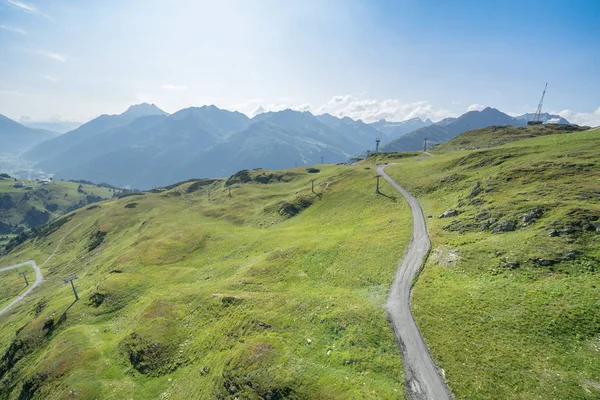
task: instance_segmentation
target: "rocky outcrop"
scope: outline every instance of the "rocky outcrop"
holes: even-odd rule
[[[492,226],[491,231],[494,233],[501,233],[506,232],[513,231],[516,229],[516,225],[514,221],[510,220],[503,220],[499,222]]]
[[[449,209],[439,216],[439,218],[447,218],[456,216],[460,213],[457,210],[453,209]]]
[[[472,199],[481,193],[482,191],[481,185],[479,181],[477,181],[473,187],[471,191],[468,196],[469,199]]]
[[[524,224],[528,225],[534,222],[539,218],[542,216],[543,212],[540,208],[535,208],[519,216]]]

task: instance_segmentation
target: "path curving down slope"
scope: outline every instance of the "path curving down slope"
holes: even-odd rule
[[[36,275],[35,282],[31,285],[20,295],[9,304],[0,310],[0,316],[6,312],[14,305],[20,301],[24,298],[34,289],[43,282],[43,276],[40,269],[37,265],[34,260],[30,260],[23,263],[18,264],[6,267],[0,268],[0,272],[1,272],[22,267],[22,266],[31,265],[35,271]]]
[[[34,284],[27,288],[27,290],[20,295],[14,300],[0,311],[0,316],[7,312],[14,305],[22,300],[35,288],[43,282],[43,276],[40,269],[37,265],[34,260],[30,260],[25,262],[6,267],[0,268],[0,272],[4,271],[18,268],[27,265],[31,265],[34,269],[36,273],[36,279]],[[59,241],[53,252],[48,257],[41,265],[42,267],[56,255],[66,237],[72,233],[76,229],[86,221],[82,221],[65,234]]]
[[[450,393],[437,370],[426,345],[413,317],[410,307],[410,298],[413,281],[430,249],[430,242],[423,213],[418,201],[384,172],[385,165],[377,165],[377,172],[399,192],[400,192],[409,204],[413,218],[413,236],[396,273],[386,304],[386,312],[401,351],[408,397],[415,400],[442,400],[451,399]]]

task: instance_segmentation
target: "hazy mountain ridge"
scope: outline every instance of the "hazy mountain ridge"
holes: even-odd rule
[[[214,106],[186,108],[168,116],[159,112],[135,119],[124,125],[132,117],[127,115],[132,108],[122,115],[104,115],[63,136],[58,140],[45,143],[29,152],[28,157],[41,159],[37,167],[55,173],[57,178],[105,181],[118,185],[145,188],[169,184],[174,181],[199,176],[226,176],[244,168],[262,167],[274,169],[321,162],[321,156],[328,162],[345,161],[351,156],[374,144],[378,131],[367,124],[347,118],[341,119],[332,116],[319,118],[308,112],[303,113],[290,110],[260,114],[251,119],[243,114],[220,109]]]
[[[422,120],[418,117],[399,122],[393,122],[383,119],[379,121],[369,124],[379,131],[385,135],[393,139],[404,135],[421,128],[432,125],[433,123],[429,118]]]
[[[48,130],[31,128],[23,125],[1,114],[0,115],[0,152],[19,152],[28,150],[38,144],[56,137],[60,134]]]
[[[559,115],[556,115],[548,113],[540,113],[540,120],[545,123],[569,124],[571,123]],[[527,113],[522,115],[514,117],[517,119],[526,123],[534,119],[534,113]]]
[[[81,122],[65,121],[36,121],[26,118],[21,118],[18,122],[23,125],[30,128],[47,130],[61,134],[76,129],[83,124]]]
[[[58,137],[40,144],[26,153],[25,157],[31,160],[39,161],[48,159],[55,157],[82,142],[92,136],[116,128],[124,126],[143,116],[152,115],[166,115],[167,113],[152,104],[143,103],[143,104],[131,106],[124,113],[116,115],[110,115],[104,114],[82,125],[78,128],[72,131],[65,133]]]
[[[82,179],[144,189],[170,184],[175,181],[198,177],[221,177],[230,175],[241,169],[261,168],[280,169],[294,166],[347,161],[352,156],[373,148],[378,137],[387,142],[382,151],[417,150],[422,148],[424,136],[432,144],[446,141],[467,130],[497,125],[521,126],[527,123],[491,108],[480,111],[471,111],[457,118],[447,118],[434,124],[428,119],[415,118],[400,122],[380,121],[369,123],[347,117],[339,118],[326,113],[316,116],[309,112],[286,110],[262,113],[250,118],[241,113],[220,109],[214,105],[182,109],[170,115],[154,105],[143,104],[132,106],[120,115],[102,115],[72,131],[40,144],[25,154],[27,158],[38,162],[36,167],[63,179]]]
[[[432,125],[418,129],[386,144],[382,147],[382,151],[386,152],[403,151],[411,151],[423,149],[425,138],[427,138],[428,147],[436,144],[445,142],[467,131],[478,129],[486,128],[490,126],[525,126],[530,118],[532,114],[526,114],[516,117],[512,117],[494,108],[488,107],[480,111],[470,111],[456,118],[446,118]],[[568,121],[556,115],[545,113],[541,118],[546,122],[551,120],[564,124],[570,124]]]

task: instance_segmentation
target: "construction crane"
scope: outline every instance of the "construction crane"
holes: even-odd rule
[[[538,125],[544,123],[541,119],[541,112],[544,99],[548,83],[546,83],[544,90],[537,108],[532,120],[528,121],[528,125]]]

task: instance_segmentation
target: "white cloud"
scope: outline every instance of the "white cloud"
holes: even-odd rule
[[[600,106],[596,110],[590,113],[583,113],[577,112],[570,110],[565,110],[552,114],[557,114],[566,119],[570,122],[580,125],[589,126],[593,127],[600,126]]]
[[[27,35],[27,33],[25,30],[18,28],[8,26],[4,25],[0,25],[0,29],[8,30],[8,31],[16,33],[23,35]]]
[[[485,107],[485,106],[478,104],[471,104],[467,109],[467,111],[480,111],[484,109]]]
[[[294,107],[292,108],[295,110],[304,112],[305,111],[310,111],[311,107],[312,106],[308,103],[304,103]]]
[[[162,86],[163,89],[170,90],[188,90],[188,87],[184,86],[168,84],[166,84]]]
[[[23,11],[31,13],[39,13],[39,10],[34,6],[30,4],[17,0],[6,0],[7,3],[12,5],[23,10]]]
[[[417,117],[422,119],[429,118],[433,120],[437,120],[456,115],[450,111],[435,107],[429,101],[420,101],[409,103],[404,103],[396,99],[386,99],[382,100],[374,99],[359,99],[351,95],[345,95],[343,96],[335,96],[327,103],[314,110],[314,113],[319,114],[328,113],[335,116],[340,117],[348,116],[354,119],[360,119],[366,122],[373,122],[382,119],[393,121],[402,121]]]
[[[46,75],[42,75],[42,78],[52,83],[56,83],[57,81],[58,80],[50,76]]]
[[[49,52],[41,52],[40,54],[55,60],[58,61],[65,63],[67,61],[65,57],[62,55],[57,53]]]
[[[20,9],[28,13],[35,14],[42,16],[50,20],[52,20],[53,19],[49,16],[40,11],[38,8],[33,5],[23,1],[17,0],[5,0],[8,4]]]
[[[356,120],[360,119],[366,122],[373,122],[384,118],[390,121],[401,121],[418,117],[422,119],[430,118],[435,121],[451,116],[456,116],[453,112],[440,108],[435,107],[427,101],[422,101],[407,103],[394,99],[379,100],[375,99],[360,99],[351,95],[333,96],[328,102],[319,106],[314,106],[308,103],[266,103],[259,99],[248,99],[240,103],[233,104],[228,108],[239,111],[251,116],[267,112],[274,112],[289,109],[300,111],[309,111],[316,115],[327,113],[340,118],[347,116]]]
[[[290,109],[303,112],[306,111],[311,111],[311,105],[307,103],[305,103],[298,105],[276,104],[259,104],[250,115],[254,116],[260,114],[267,112],[275,112]]]
[[[256,108],[251,114],[253,116],[267,112],[274,112],[281,111],[287,109],[294,108],[291,106],[289,106],[285,104],[259,104]]]

